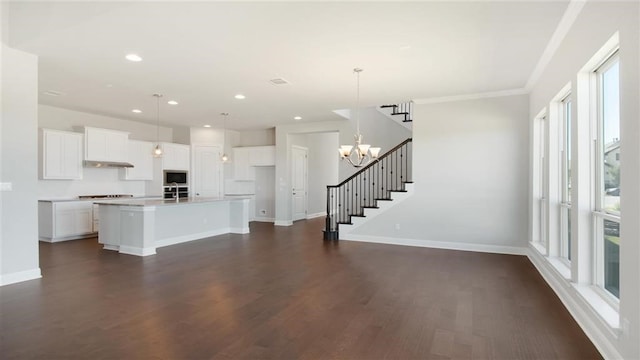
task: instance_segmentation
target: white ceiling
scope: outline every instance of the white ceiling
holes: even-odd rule
[[[164,124],[194,126],[209,124],[221,126],[221,112],[230,112],[227,127],[235,129],[259,129],[294,121],[293,117],[300,114],[305,122],[339,119],[331,110],[349,108],[355,104],[355,77],[352,72],[353,67],[361,67],[361,104],[373,106],[397,101],[523,88],[541,56],[567,6],[568,1],[498,2],[280,2],[235,2],[12,2],[9,9],[9,46],[39,55],[40,103],[133,120],[154,123],[156,117],[154,93],[159,92],[180,102],[177,107],[162,103],[161,120]],[[128,62],[123,56],[137,52],[144,60],[138,63]],[[289,80],[289,85],[275,86],[268,83],[273,77]],[[41,94],[48,89],[65,93],[56,97]],[[245,100],[233,99],[238,92],[247,96]],[[131,112],[134,107],[144,111],[139,116]]]

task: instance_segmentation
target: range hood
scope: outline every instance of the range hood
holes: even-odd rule
[[[84,166],[86,167],[103,168],[132,168],[135,166],[130,163],[124,162],[101,161],[96,161],[86,160],[84,162]]]

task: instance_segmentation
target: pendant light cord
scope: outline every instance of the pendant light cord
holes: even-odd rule
[[[360,135],[359,124],[359,106],[360,90],[359,92],[360,86],[360,72],[363,70],[359,68],[355,68],[354,71],[356,73],[357,77],[357,89],[356,110],[356,131],[358,136]]]

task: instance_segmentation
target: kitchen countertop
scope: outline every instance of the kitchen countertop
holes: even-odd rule
[[[94,199],[89,198],[85,199],[73,198],[62,198],[42,199],[37,200],[43,202],[75,202],[79,201],[99,202],[115,201],[130,200],[156,199],[159,200],[163,198],[160,196],[133,196],[135,197],[123,198],[106,198],[98,199],[94,198]]]
[[[182,198],[177,202],[173,199],[163,199],[159,198],[147,199],[110,200],[106,201],[94,201],[95,204],[103,205],[122,206],[140,206],[144,207],[149,206],[173,206],[203,203],[208,203],[226,201],[230,201],[243,200],[244,198],[235,196],[231,197],[225,197],[196,197]]]

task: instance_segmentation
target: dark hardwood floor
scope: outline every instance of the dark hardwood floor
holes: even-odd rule
[[[0,359],[263,359],[598,359],[600,355],[526,257],[351,242],[322,243],[323,219],[297,222],[292,227],[278,227],[265,223],[251,223],[251,234],[222,236],[158,249],[158,255],[142,258],[101,250],[95,239],[40,245],[41,268],[45,278],[0,288]]]

